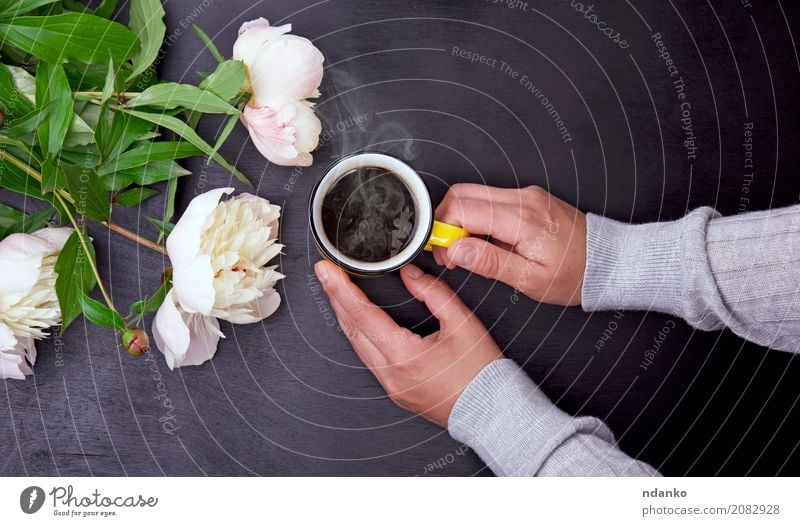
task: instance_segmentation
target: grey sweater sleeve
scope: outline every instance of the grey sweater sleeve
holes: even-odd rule
[[[487,365],[467,387],[458,399],[449,417],[448,428],[452,437],[470,446],[495,474],[503,476],[651,476],[659,474],[653,468],[626,455],[615,444],[612,434],[600,420],[590,417],[573,417],[556,407],[525,373],[510,359],[499,359]]]
[[[727,326],[745,339],[781,350],[800,353],[800,206],[722,218],[712,209],[702,208],[677,221],[633,226],[590,214],[587,221],[587,263],[581,300],[585,310],[622,309],[654,310],[682,317],[697,329],[712,330]],[[618,449],[608,428],[599,420],[589,417],[572,417],[556,407],[515,363],[506,359],[491,362],[468,386],[455,403],[448,425],[451,436],[473,448],[497,475],[548,475],[571,476],[612,475],[659,475],[651,466],[631,458]]]
[[[585,310],[630,309],[657,311],[681,317],[691,325],[702,330],[718,330],[726,326],[743,338],[761,345],[784,351],[800,352],[800,210],[800,205],[787,208],[748,213],[722,218],[711,208],[701,208],[676,221],[638,225],[630,225],[590,214],[587,218],[587,262],[582,293],[582,305]]]

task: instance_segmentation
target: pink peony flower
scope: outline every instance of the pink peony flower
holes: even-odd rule
[[[241,26],[233,51],[233,60],[241,60],[247,67],[252,97],[241,117],[260,153],[273,163],[285,166],[309,166],[313,160],[310,152],[317,147],[321,125],[306,99],[319,97],[318,89],[323,76],[323,55],[308,39],[287,33],[292,30],[290,24],[274,27],[269,25],[267,20],[259,18]]]
[[[247,105],[240,119],[247,128],[254,143],[261,154],[275,164],[283,166],[310,166],[313,160],[310,153],[317,147],[322,127],[319,120],[308,105],[303,102],[290,102],[276,110],[268,106],[256,108]]]

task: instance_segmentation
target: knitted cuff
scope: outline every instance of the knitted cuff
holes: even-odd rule
[[[574,419],[556,407],[547,397],[511,359],[500,359],[492,362],[484,368],[459,397],[449,417],[448,430],[453,438],[470,446],[483,460],[495,474],[503,476],[528,476],[535,475],[543,463],[558,446],[586,424],[582,421],[595,419]]]
[[[705,257],[705,234],[708,221],[715,213],[711,208],[697,209],[678,221],[633,225],[620,222],[592,214],[587,214],[587,244],[586,265],[582,295],[582,308],[587,311],[621,309],[632,310],[652,310],[679,316],[684,314],[683,299],[687,284],[692,282],[687,272],[693,272],[690,257]]]

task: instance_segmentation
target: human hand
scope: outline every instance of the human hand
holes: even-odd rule
[[[488,236],[488,240],[477,237],[468,237],[457,241],[448,248],[434,247],[433,254],[437,262],[451,269],[457,266],[491,279],[502,281],[537,301],[571,306],[580,304],[586,257],[586,215],[539,187],[531,186],[520,189],[506,189],[474,184],[457,184],[452,186],[435,213],[436,219],[463,227],[473,235]]]
[[[373,372],[392,400],[400,406],[446,428],[451,411],[457,399],[474,377],[491,361],[502,357],[501,352],[482,323],[444,282],[426,274],[416,266],[408,265],[399,272],[404,285],[417,300],[422,301],[439,321],[440,329],[425,338],[397,325],[389,315],[369,300],[362,290],[351,282],[347,274],[328,261],[320,261],[315,266],[315,272],[329,298],[340,325],[362,362]]]

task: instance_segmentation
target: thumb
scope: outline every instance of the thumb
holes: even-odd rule
[[[448,327],[454,327],[463,323],[472,313],[451,288],[443,281],[425,273],[415,265],[411,264],[404,267],[400,272],[403,283],[411,294],[419,301],[423,302],[431,312],[440,322],[440,328],[444,330]]]
[[[531,261],[516,253],[497,246],[487,241],[474,237],[468,237],[459,240],[452,244],[447,251],[445,262],[449,267],[452,265],[460,267],[490,279],[499,280],[515,288],[520,288],[520,283],[525,281],[526,277],[530,275],[530,270],[539,263]]]

